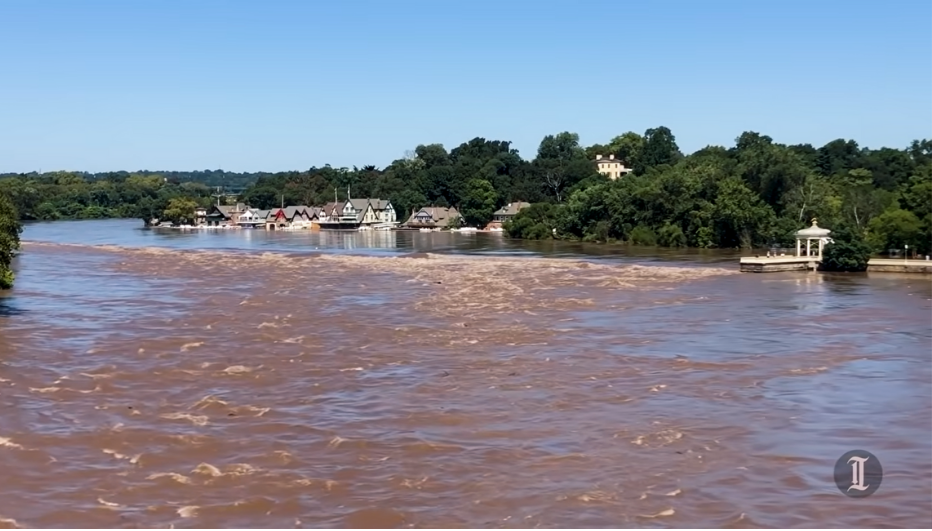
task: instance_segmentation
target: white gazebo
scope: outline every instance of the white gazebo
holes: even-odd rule
[[[796,236],[796,256],[801,258],[801,256],[822,258],[824,246],[833,241],[827,236],[832,232],[828,229],[818,227],[816,218],[813,218],[811,227],[797,231]],[[812,255],[813,248],[811,243],[818,242],[817,255]],[[805,239],[805,254],[802,253],[802,243]]]

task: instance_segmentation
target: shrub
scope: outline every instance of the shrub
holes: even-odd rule
[[[535,203],[521,210],[510,220],[505,223],[503,227],[506,235],[511,238],[530,239],[550,239],[554,237],[553,230],[556,226],[556,218],[558,214],[558,208],[548,203]]]
[[[821,269],[827,271],[857,272],[866,270],[871,251],[870,247],[859,233],[842,226],[835,230],[831,236],[834,241],[824,248]]]
[[[637,225],[631,232],[629,238],[630,243],[635,245],[654,246],[657,244],[657,239],[656,235],[649,227],[642,225]]]
[[[682,247],[686,246],[686,237],[682,230],[679,226],[670,224],[668,223],[661,228],[658,233],[657,240],[660,245],[666,247]]]
[[[607,242],[610,238],[610,231],[611,227],[608,221],[603,220],[595,224],[587,233],[584,237],[582,241],[591,242]]]
[[[544,223],[543,222],[539,222],[525,229],[523,238],[531,240],[541,240],[553,238],[553,229]]]

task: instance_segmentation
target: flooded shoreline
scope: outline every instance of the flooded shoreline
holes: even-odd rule
[[[144,227],[139,220],[85,220],[62,222],[28,222],[23,237],[25,242],[127,247],[155,247],[201,251],[295,252],[300,253],[363,254],[374,256],[425,253],[485,256],[545,257],[674,264],[684,265],[705,264],[719,264],[725,267],[735,266],[739,252],[717,249],[670,249],[630,246],[622,244],[600,244],[552,240],[538,241],[513,240],[494,233],[424,233],[408,231],[295,231],[291,232],[254,230],[218,231],[162,231]]]
[[[929,283],[895,276],[745,275],[715,262],[682,267],[546,258],[437,254],[410,246],[390,255],[260,248],[201,250],[120,244],[109,247],[26,243],[15,290],[0,298],[0,463],[8,479],[0,488],[0,526],[363,527],[925,526],[932,522],[932,379]],[[884,461],[884,486],[870,498],[855,500],[842,496],[831,479],[835,459],[852,448],[866,448]]]

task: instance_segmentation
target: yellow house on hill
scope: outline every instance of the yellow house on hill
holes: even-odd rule
[[[597,165],[599,173],[607,176],[611,179],[614,180],[631,172],[632,168],[626,168],[623,163],[612,154],[605,158],[601,155],[596,155],[595,161]]]

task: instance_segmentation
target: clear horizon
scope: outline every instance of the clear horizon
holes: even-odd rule
[[[578,133],[583,144],[605,143],[618,134],[667,125],[686,154],[711,144],[730,147],[743,131],[757,131],[781,143],[822,145],[837,138],[853,139],[863,147],[905,148],[914,139],[932,138],[932,3],[916,0],[892,3],[828,0],[811,4],[797,0],[766,4],[734,1],[628,3],[592,0],[569,3],[476,0],[465,6],[424,1],[347,1],[333,5],[321,2],[279,1],[124,2],[99,0],[75,3],[60,0],[43,2],[10,1],[0,4],[0,66],[7,80],[0,87],[0,173],[41,171],[183,171],[213,169],[240,172],[304,170],[313,166],[386,166],[420,144],[441,143],[449,150],[475,137],[510,141],[525,159],[532,159],[543,136],[566,131]]]

